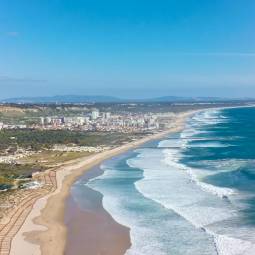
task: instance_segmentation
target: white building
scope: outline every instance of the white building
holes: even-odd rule
[[[40,124],[43,125],[44,125],[45,119],[44,117],[40,117]]]
[[[91,114],[91,118],[92,120],[96,120],[99,116],[99,110],[97,109],[93,109]]]
[[[104,112],[103,115],[104,120],[105,119],[109,119],[111,117],[111,113],[109,112]]]
[[[86,117],[76,117],[76,123],[79,125],[84,125],[86,123],[85,118]]]
[[[89,119],[85,117],[81,117],[77,116],[79,117],[66,117],[64,118],[64,122],[65,124],[78,125],[85,125],[83,124],[87,123],[87,119]]]

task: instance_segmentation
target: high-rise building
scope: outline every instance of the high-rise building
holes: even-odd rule
[[[99,116],[99,110],[97,109],[93,109],[91,113],[91,118],[92,120],[96,120]]]

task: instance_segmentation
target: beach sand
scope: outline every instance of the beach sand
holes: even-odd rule
[[[65,254],[66,245],[67,229],[64,221],[65,201],[69,194],[71,185],[73,184],[75,180],[89,169],[99,164],[103,161],[114,156],[136,147],[151,140],[159,139],[167,135],[167,134],[181,130],[185,121],[188,116],[192,115],[196,111],[192,111],[180,114],[179,114],[174,123],[172,128],[162,132],[148,136],[125,145],[84,158],[76,160],[69,164],[61,167],[56,173],[57,189],[53,192],[42,198],[36,201],[31,212],[18,232],[12,241],[11,250],[10,254],[15,255],[25,254],[34,255],[56,255]],[[110,221],[105,218],[105,213],[101,214],[99,209],[98,215],[91,215],[87,214],[85,217],[82,213],[76,216],[81,218],[81,223],[80,227],[86,227],[100,235],[108,235],[104,232],[104,228],[97,228],[97,220],[103,224],[111,224]],[[119,247],[119,254],[129,246],[129,239],[125,237],[125,230],[121,229],[120,231],[119,244],[123,247]],[[111,236],[109,239],[106,238],[102,245],[110,241]],[[97,246],[95,238],[91,244],[91,245]],[[90,235],[90,230],[83,232],[87,235]],[[94,254],[85,252],[81,254],[87,254],[91,255]],[[117,224],[115,226],[111,228],[118,228]],[[102,254],[109,254],[111,253],[99,253]],[[71,226],[77,228],[80,226]],[[93,247],[88,248],[93,250]],[[117,241],[112,239],[115,243]],[[115,255],[115,253],[110,254]],[[76,254],[80,253],[72,253]]]
[[[88,189],[86,192],[86,198],[84,198],[85,202],[88,203],[86,210],[80,209],[71,196],[66,203],[66,213],[65,222],[68,230],[67,237],[67,241],[65,249],[65,255],[82,255],[86,254],[95,255],[99,254],[104,255],[115,255],[124,254],[131,244],[130,241],[129,229],[115,222],[109,213],[105,211],[102,205],[102,195],[99,193]]]

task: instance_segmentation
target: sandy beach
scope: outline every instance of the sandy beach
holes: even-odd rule
[[[180,131],[187,117],[195,113],[190,111],[185,113],[179,114],[171,128],[165,131],[156,134],[150,135],[146,137],[110,150],[99,153],[85,158],[81,158],[59,168],[56,172],[56,180],[57,188],[51,193],[39,199],[33,204],[33,208],[15,236],[12,241],[10,254],[14,255],[23,254],[40,255],[38,254],[49,255],[65,254],[67,228],[64,222],[65,201],[69,194],[71,185],[73,184],[75,180],[89,169],[107,159],[136,147],[151,140],[158,139],[163,137],[170,133]]]
[[[104,209],[102,200],[103,200],[102,194],[85,186],[84,187],[84,182],[88,182],[90,179],[102,174],[103,172],[99,165],[92,168],[78,179],[78,182],[82,180],[83,186],[82,192],[81,194],[83,202],[83,206],[81,207],[74,198],[72,192],[66,201],[65,216],[65,224],[68,228],[65,249],[65,255],[70,255],[74,254],[79,255],[90,254],[117,255],[124,254],[131,245],[130,234],[130,229],[116,222],[108,212]]]

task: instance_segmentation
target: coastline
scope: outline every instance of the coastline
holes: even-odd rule
[[[199,111],[205,110],[206,109],[186,112],[178,114],[173,126],[167,130],[148,136],[125,145],[84,158],[79,159],[67,165],[60,167],[56,172],[57,187],[55,191],[42,198],[39,199],[34,203],[33,208],[18,232],[13,239],[10,254],[32,254],[36,255],[43,254],[51,255],[64,254],[67,234],[67,228],[64,221],[65,202],[70,193],[70,188],[74,181],[88,170],[105,160],[134,148],[149,141],[159,139],[171,133],[177,132],[181,130],[187,118]]]
[[[87,183],[92,179],[103,174],[104,171],[100,168],[101,164],[92,168],[84,174],[72,185],[72,189],[65,203],[65,224],[67,228],[67,235],[65,247],[65,255],[84,255],[84,250],[87,254],[94,255],[98,254],[111,255],[121,255],[125,254],[126,250],[130,248],[131,244],[130,235],[130,229],[127,227],[116,222],[110,213],[103,207],[103,195],[99,192],[92,189],[84,184]],[[77,200],[79,196],[82,200],[82,206]],[[113,157],[112,161],[117,157]]]

